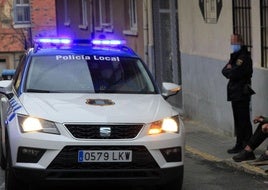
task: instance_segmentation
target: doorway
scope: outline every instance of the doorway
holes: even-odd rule
[[[156,81],[160,84],[163,82],[172,82],[181,85],[181,66],[180,61],[179,38],[179,34],[178,11],[178,5],[177,0],[153,0],[153,19],[154,37],[155,53],[154,51],[155,59],[155,77]],[[177,95],[168,99],[171,104],[179,108],[182,108],[182,92],[180,91]]]

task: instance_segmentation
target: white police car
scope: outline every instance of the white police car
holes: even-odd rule
[[[52,184],[56,182],[63,184],[75,184],[74,182],[84,183],[88,185],[93,184],[113,183],[156,186],[169,190],[181,189],[183,178],[184,154],[184,126],[177,112],[164,99],[179,92],[180,86],[170,83],[163,83],[161,93],[142,60],[129,48],[122,46],[120,41],[98,40],[92,40],[89,44],[85,40],[55,39],[37,39],[35,48],[29,49],[20,61],[12,80],[0,80],[1,106],[1,167],[6,170],[5,179],[6,190],[28,189],[32,184]]]

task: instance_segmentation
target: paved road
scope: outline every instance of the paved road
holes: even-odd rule
[[[258,176],[243,172],[227,165],[223,163],[219,163],[208,161],[192,155],[186,153],[185,168],[185,172],[183,190],[251,190],[255,189],[262,190],[268,190],[268,178],[263,178],[265,177]]]
[[[183,190],[205,190],[203,189],[210,190],[250,190],[254,189],[263,190],[268,190],[268,178],[264,178],[260,176],[253,175],[237,170],[222,163],[217,163],[205,160],[193,155],[189,153],[186,153],[185,158],[185,169]],[[0,169],[0,190],[4,190],[4,172]],[[117,187],[116,190],[149,190],[145,188],[135,188]],[[95,187],[97,188],[90,188],[93,190],[106,190],[110,187],[103,188]],[[57,188],[57,190],[62,190],[58,188]],[[78,188],[81,190],[83,188]],[[52,190],[51,188],[48,190]],[[63,189],[66,190],[66,188]]]

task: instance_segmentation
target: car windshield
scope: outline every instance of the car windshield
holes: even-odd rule
[[[27,76],[25,90],[27,92],[47,93],[51,92],[84,93],[134,93],[149,94],[156,93],[156,89],[143,64],[139,59],[131,58],[103,56],[81,55],[57,55],[53,56],[36,56],[32,57]]]

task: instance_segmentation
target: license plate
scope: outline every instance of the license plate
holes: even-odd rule
[[[132,160],[132,151],[130,150],[79,150],[78,153],[78,162],[131,162]]]

